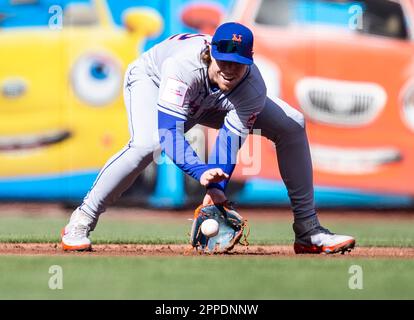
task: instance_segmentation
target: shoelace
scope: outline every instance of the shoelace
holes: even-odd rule
[[[90,228],[91,227],[80,224],[77,224],[77,225],[70,228],[69,232],[69,236],[72,237],[79,238],[88,237]]]
[[[329,230],[328,229],[321,226],[318,226],[316,229],[322,233],[332,235],[334,235],[334,233],[333,233]]]

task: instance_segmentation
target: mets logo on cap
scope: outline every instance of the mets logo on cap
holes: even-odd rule
[[[233,34],[232,42],[233,41],[241,43],[242,41],[242,35],[239,35]]]
[[[214,33],[212,40],[211,53],[214,59],[218,60],[234,62],[249,65],[253,64],[253,34],[251,30],[242,24],[234,22],[228,22],[219,26]]]

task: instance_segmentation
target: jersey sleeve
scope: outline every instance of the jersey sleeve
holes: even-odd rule
[[[248,135],[254,124],[258,116],[263,109],[265,104],[266,95],[259,95],[252,98],[241,100],[241,102],[235,105],[235,109],[229,111],[226,116],[224,120],[224,124],[226,128],[235,134],[244,138]]]
[[[194,82],[191,70],[187,70],[180,62],[173,58],[167,58],[163,64],[161,70],[161,78],[158,102],[158,125],[161,148],[172,161],[182,170],[190,176],[199,181],[203,173],[209,169],[209,166],[201,160],[185,138],[184,133],[184,124],[187,119],[189,100],[191,93],[191,86]]]
[[[161,78],[158,102],[158,110],[165,113],[185,121],[187,119],[189,103],[189,94],[191,89],[191,85],[193,81],[191,77],[192,72],[186,72],[184,67],[174,58],[169,58],[164,61],[161,70]]]
[[[172,161],[182,170],[190,176],[199,181],[203,173],[209,169],[209,166],[202,161],[185,138],[184,133],[184,120],[164,112],[158,110],[158,130],[161,148]]]
[[[237,162],[237,155],[239,150],[243,144],[245,139],[239,135],[235,134],[231,131],[223,124],[222,128],[219,131],[216,140],[215,144],[209,155],[208,164],[212,167],[220,168],[231,177]],[[220,189],[224,192],[229,181],[227,178],[219,183],[210,183],[207,187],[207,189],[214,188]]]
[[[237,154],[247,137],[259,113],[263,110],[266,96],[263,97],[259,95],[249,99],[240,99],[241,103],[235,106],[235,109],[229,111],[226,116],[222,127],[219,131],[214,148],[210,154],[208,164],[211,166],[215,166],[220,168],[231,177],[232,174],[236,165],[237,158]],[[221,182],[209,184],[208,188],[217,188],[223,191],[226,189],[229,180],[225,180]]]

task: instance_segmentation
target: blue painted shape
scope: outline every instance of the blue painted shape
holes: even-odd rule
[[[108,6],[111,10],[112,16],[114,23],[119,26],[123,26],[122,19],[122,15],[125,10],[132,7],[139,8],[143,8],[147,7],[158,11],[164,20],[164,29],[158,37],[153,38],[145,39],[145,43],[142,48],[145,51],[167,37],[169,33],[169,29],[168,24],[165,23],[168,18],[169,12],[166,12],[163,8],[165,7],[165,3],[170,1],[160,0],[141,0],[137,1],[131,0],[107,0]]]
[[[363,207],[392,208],[396,207],[403,208],[414,207],[414,200],[411,196],[405,195],[398,195],[378,193],[373,193],[359,190],[317,186],[315,189],[315,200],[317,207]]]
[[[151,206],[159,208],[167,207],[168,208],[180,207],[184,205],[186,200],[184,174],[163,152],[161,156],[162,157],[160,163],[157,167],[157,176],[155,188],[153,195],[149,198],[148,202]]]
[[[396,207],[403,208],[407,208],[414,207],[414,200],[411,196],[405,195],[398,195],[377,193],[373,193],[352,189],[339,188],[315,186],[315,203],[318,208],[339,207],[363,207],[392,208]],[[282,181],[263,179],[258,178],[246,181],[244,188],[234,196],[235,201],[241,204],[250,205],[290,205],[290,201],[287,194],[287,190]]]
[[[92,77],[97,80],[104,80],[108,78],[108,70],[106,66],[104,64],[95,62],[91,66],[89,72]]]
[[[86,172],[67,173],[61,175],[33,176],[18,178],[4,178],[0,179],[0,199],[15,200],[40,200],[44,201],[67,200],[79,200],[84,197],[93,183],[99,171],[88,171]]]
[[[291,20],[298,23],[315,24],[324,24],[348,27],[350,19],[352,15],[349,11],[352,6],[359,5],[363,11],[365,6],[362,2],[336,2],[338,3],[316,0],[297,0],[290,3]]]
[[[8,0],[0,0],[0,13],[7,15],[3,21],[0,20],[0,28],[27,27],[32,27],[47,26],[51,17],[56,13],[49,13],[49,7],[58,5],[64,9],[68,3],[90,3],[90,0],[38,0],[37,2],[26,4],[12,4],[12,2]]]
[[[196,31],[184,25],[181,20],[181,12],[186,5],[192,3],[200,3],[200,1],[188,0],[107,0],[108,7],[113,20],[116,25],[122,26],[122,15],[125,10],[132,7],[136,7],[140,8],[147,7],[158,11],[164,20],[164,29],[158,37],[146,39],[142,49],[147,50],[161,41],[176,33],[196,32]],[[6,18],[0,21],[0,28],[27,27],[46,27],[55,12],[49,13],[50,6],[60,6],[64,10],[68,4],[77,3],[85,3],[90,4],[92,0],[40,0],[31,4],[26,4],[12,5],[9,0],[0,0],[0,13],[5,14]],[[234,0],[206,0],[202,3],[210,3],[221,7],[225,11],[233,5]]]
[[[179,33],[193,33],[198,31],[187,27],[181,22],[181,12],[186,5],[192,3],[200,3],[201,1],[187,0],[141,0],[137,1],[131,0],[107,0],[109,8],[111,9],[114,21],[118,25],[122,25],[122,12],[126,9],[132,7],[148,7],[157,10],[163,18],[164,22],[164,29],[158,37],[151,39],[146,39],[146,42],[143,48],[147,50],[156,44],[174,34]],[[210,3],[221,6],[225,11],[234,0],[211,0],[209,1],[202,1],[203,3]]]

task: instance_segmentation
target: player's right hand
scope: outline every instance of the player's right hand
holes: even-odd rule
[[[210,183],[217,183],[227,179],[229,179],[229,175],[225,173],[222,169],[218,168],[214,168],[208,170],[204,172],[200,178],[200,183],[202,186],[206,186]]]
[[[205,196],[204,195],[203,204],[204,205],[223,204],[227,201],[227,197],[225,196],[224,192],[219,189],[215,188],[210,188],[212,189],[208,189]]]

